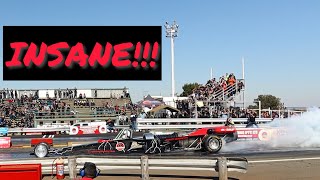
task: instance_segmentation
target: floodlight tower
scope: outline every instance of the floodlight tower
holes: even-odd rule
[[[171,71],[172,77],[172,92],[171,92],[173,99],[175,96],[175,86],[174,69],[174,38],[177,37],[178,31],[178,27],[179,27],[176,23],[176,21],[174,21],[172,25],[169,25],[169,24],[167,21],[165,25],[166,31],[166,37],[170,38],[171,40],[171,57],[172,73]]]

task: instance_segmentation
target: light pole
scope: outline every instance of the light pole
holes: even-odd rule
[[[172,80],[171,78],[172,84],[172,90],[171,94],[174,101],[175,93],[175,86],[174,69],[174,38],[177,37],[178,29],[179,26],[175,23],[177,22],[175,20],[172,25],[169,25],[169,24],[167,21],[165,25],[166,31],[166,37],[170,38],[171,40],[171,56],[172,74]]]

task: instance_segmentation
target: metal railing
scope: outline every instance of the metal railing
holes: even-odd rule
[[[110,170],[114,170],[112,174],[117,174],[126,175],[119,171],[118,174],[116,170],[127,170],[127,174],[132,174],[131,172],[135,170],[140,171],[142,180],[149,180],[153,173],[149,170],[165,170],[167,176],[171,172],[167,170],[178,171],[203,171],[218,172],[219,180],[227,180],[228,178],[227,172],[234,172],[247,173],[248,163],[247,158],[234,157],[230,158],[222,157],[218,157],[214,158],[208,157],[201,159],[198,157],[188,157],[183,158],[175,156],[176,157],[153,157],[143,156],[139,157],[129,156],[114,157],[106,156],[107,157],[99,156],[79,156],[75,157],[69,156],[71,157],[63,157],[64,161],[64,172],[69,175],[69,179],[75,179],[80,168],[82,168],[85,162],[90,162],[95,164],[101,171],[101,176],[107,173],[110,174]],[[35,159],[17,159],[2,161],[1,160],[0,165],[19,164],[37,164],[41,163],[42,167],[42,174],[49,175],[52,173],[53,163],[56,158],[45,158],[41,159],[37,158]]]
[[[204,106],[211,108],[210,109],[210,113],[212,110],[211,106],[212,107],[209,103],[210,102],[223,102],[227,103],[232,101],[232,98],[236,97],[236,95],[239,95],[240,91],[238,90],[242,90],[238,86],[239,82],[243,81],[243,79],[239,79],[232,85],[227,85],[226,89],[223,88],[219,90],[212,92],[214,93],[209,94],[208,98],[205,99],[207,100],[196,100],[189,105],[190,107],[194,108],[193,114],[194,112],[195,114],[196,119],[198,117],[197,104],[198,101],[202,101],[208,104]]]
[[[137,128],[140,130],[164,129],[191,129],[207,127],[220,126],[224,124],[226,120],[227,119],[219,118],[170,118],[164,119],[166,118],[154,119],[144,119],[138,118],[137,121]],[[233,119],[234,122],[236,127],[246,127],[247,118],[239,118],[237,119]],[[271,118],[263,118],[259,119],[256,119],[256,121],[259,125],[261,127],[269,127],[267,126],[269,125],[265,123],[273,122]]]
[[[17,133],[44,133],[53,132],[68,133],[70,130],[70,126],[66,127],[61,127],[47,128],[49,127],[43,128],[9,128],[8,133],[12,134]],[[118,129],[129,128],[129,125],[118,125],[113,128]]]
[[[240,80],[236,80],[236,81],[237,82],[232,85],[227,85],[227,87],[228,88],[224,89],[223,88],[217,91],[216,91],[212,94],[211,94],[209,99],[211,100],[226,101],[230,98],[232,93],[235,92],[234,96],[235,95],[236,95],[239,89],[238,85],[239,84],[237,83],[241,81],[241,78]]]
[[[94,115],[91,117],[87,115],[83,116],[85,117],[67,117],[61,118],[63,117],[59,118],[49,118],[51,117],[40,119],[36,119],[36,121],[50,121],[48,120],[53,121],[55,121],[60,120],[58,121],[63,121],[78,120],[78,121],[85,120],[109,120],[107,119],[113,117],[117,117],[116,115],[110,116],[111,115],[107,116],[94,116]]]
[[[54,128],[9,128],[8,133],[36,133],[53,132],[64,132],[69,131],[70,128],[68,127],[56,127]]]
[[[94,112],[90,112],[90,114],[67,114],[51,113],[43,113],[46,115],[35,115],[34,118],[37,119],[52,119],[69,118],[73,118],[90,117],[104,117],[117,116],[117,114],[113,113],[112,114],[108,113],[99,113],[95,114]]]
[[[166,118],[154,119],[147,119],[137,118],[137,130],[143,130],[166,129],[192,129],[208,127],[220,126],[225,123],[226,119],[220,118],[172,118],[164,119]],[[64,127],[50,128],[10,128],[8,133],[23,133],[36,132],[40,133],[49,132],[68,132],[70,129],[70,127]],[[256,121],[259,125],[259,127],[269,127],[268,123],[272,122],[272,118],[262,118],[260,119],[256,119]],[[234,123],[237,128],[241,128],[246,126],[247,118],[239,118],[237,119],[233,119]],[[116,125],[115,129],[129,128],[129,125]],[[84,119],[91,119],[89,118],[81,118]]]

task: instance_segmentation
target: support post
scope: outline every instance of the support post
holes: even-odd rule
[[[149,169],[148,160],[148,156],[141,156],[141,160],[140,158],[141,164],[141,179],[144,180],[149,180]]]
[[[227,169],[227,159],[224,157],[219,157],[218,160],[218,170],[219,180],[228,180]]]
[[[245,77],[245,61],[243,56],[242,58],[242,78],[244,81]]]
[[[261,101],[259,101],[259,118],[261,118]]]
[[[223,91],[223,101],[225,101],[225,94],[224,87],[222,93]]]
[[[245,110],[245,90],[246,86],[245,81],[245,61],[243,56],[242,59],[242,77],[243,81],[242,79],[244,87],[242,97],[243,95],[243,107]]]
[[[195,100],[195,118],[198,118],[198,115],[197,106],[198,108],[197,104],[197,100]]]
[[[76,165],[77,167],[76,162],[76,158],[71,156],[72,157],[68,157],[68,164],[69,174],[69,178],[72,180],[77,178]]]
[[[272,112],[270,106],[269,109],[269,116],[272,117]]]

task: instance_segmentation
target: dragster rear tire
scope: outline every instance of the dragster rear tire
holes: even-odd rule
[[[222,147],[223,143],[221,138],[217,136],[212,135],[208,135],[210,136],[205,137],[204,142],[204,149],[210,153],[215,153],[219,151]]]
[[[48,144],[44,143],[40,143],[36,145],[34,149],[34,153],[36,157],[41,158],[42,158],[46,157],[49,153],[49,148]]]

